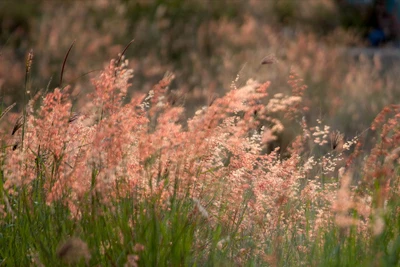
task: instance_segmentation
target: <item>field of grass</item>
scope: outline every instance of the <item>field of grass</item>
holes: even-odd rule
[[[311,1],[309,6],[300,1],[250,1],[246,4],[228,0],[206,5],[204,0],[138,1],[113,0],[78,2],[38,1],[37,5],[21,0],[25,4],[0,3],[0,23],[3,29],[17,21],[16,30],[0,33],[0,266],[400,266],[400,112],[399,67],[381,61],[378,54],[371,56],[346,54],[346,47],[352,44],[363,45],[356,33],[331,26],[339,16],[332,0]],[[316,22],[324,33],[309,30]],[[304,23],[300,29],[295,21]]]
[[[240,88],[233,82],[231,91],[196,111],[194,116],[187,118],[183,106],[173,106],[168,97],[169,86],[174,77],[169,73],[146,94],[137,94],[126,100],[132,74],[124,57],[112,61],[98,77],[92,80],[94,91],[86,96],[86,105],[79,107],[72,105],[68,85],[46,92],[40,91],[29,99],[29,73],[32,61],[29,55],[26,67],[26,101],[22,114],[2,136],[0,205],[1,209],[0,262],[5,266],[59,266],[63,264],[90,266],[243,266],[271,265],[276,266],[399,266],[400,238],[399,158],[400,154],[400,106],[389,105],[378,114],[368,129],[358,135],[347,138],[321,121],[307,121],[304,113],[309,110],[304,99],[305,88],[294,72],[288,77],[292,93],[269,95],[270,82],[260,83],[250,80]],[[270,145],[284,132],[287,122],[298,125],[300,132],[284,150]],[[7,118],[13,105],[2,110],[1,120]]]

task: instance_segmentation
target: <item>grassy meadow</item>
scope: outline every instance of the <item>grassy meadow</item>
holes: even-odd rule
[[[345,47],[363,45],[359,29],[342,29],[338,17],[339,8],[330,0],[304,2],[287,0],[268,5],[261,1],[221,1],[206,6],[202,0],[180,1],[139,1],[108,0],[85,3],[40,1],[35,6],[24,0],[20,6],[9,4],[7,16],[0,12],[0,23],[17,21],[18,30],[2,31],[0,57],[0,266],[400,266],[400,98],[398,66],[385,63],[379,56],[349,55]],[[318,21],[323,33],[312,27]]]

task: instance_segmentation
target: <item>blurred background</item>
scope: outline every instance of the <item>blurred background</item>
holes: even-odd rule
[[[30,75],[30,83],[33,93],[39,90],[58,86],[62,63],[71,43],[75,42],[65,66],[63,83],[71,85],[75,95],[93,91],[90,81],[134,39],[132,44],[125,53],[135,73],[130,93],[149,91],[168,71],[174,73],[176,78],[171,86],[171,96],[177,104],[186,106],[190,115],[199,107],[209,102],[212,97],[224,94],[235,80],[238,87],[245,84],[248,79],[255,79],[260,82],[271,81],[270,94],[279,92],[291,94],[292,89],[288,82],[291,73],[304,80],[295,82],[309,86],[305,93],[306,104],[309,108],[307,119],[312,122],[319,118],[348,135],[354,135],[366,129],[379,111],[387,104],[399,103],[400,97],[399,53],[400,45],[400,0],[394,0],[89,0],[85,1],[59,0],[1,0],[0,5],[0,95],[2,105],[6,106],[14,102],[18,104],[24,95],[25,65],[27,55],[32,48],[34,57]],[[260,64],[266,56],[269,64]]]

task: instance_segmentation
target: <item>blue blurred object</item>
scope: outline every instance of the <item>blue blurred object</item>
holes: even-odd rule
[[[371,45],[375,47],[380,45],[381,43],[385,41],[385,34],[383,30],[379,29],[375,29],[371,31],[368,36],[368,39]]]

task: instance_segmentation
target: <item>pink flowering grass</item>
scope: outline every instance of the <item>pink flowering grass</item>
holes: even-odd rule
[[[311,122],[306,119],[308,107],[303,97],[306,87],[293,71],[288,79],[293,95],[269,94],[270,82],[260,83],[250,79],[243,87],[234,87],[224,96],[217,98],[188,118],[184,108],[170,102],[172,74],[168,74],[146,94],[135,94],[128,100],[127,95],[133,73],[127,66],[127,61],[112,60],[102,73],[91,81],[95,90],[86,97],[84,106],[74,106],[68,88],[55,88],[52,92],[32,98],[14,127],[2,135],[1,199],[2,229],[8,232],[0,243],[11,248],[0,250],[1,261],[11,265],[42,263],[52,265],[63,261],[91,265],[109,262],[144,265],[221,264],[225,261],[237,265],[251,264],[290,265],[348,264],[355,265],[367,262],[371,251],[379,251],[376,243],[395,242],[374,260],[378,263],[398,261],[395,255],[398,250],[396,222],[400,221],[399,210],[395,205],[399,203],[399,106],[390,106],[380,113],[370,128],[378,132],[376,144],[365,159],[360,159],[361,136],[346,138],[321,121]],[[288,130],[284,123],[288,121],[297,123],[299,132],[284,149],[272,144]],[[74,253],[81,249],[60,244],[68,237],[72,237],[77,246],[84,248],[84,253]]]

